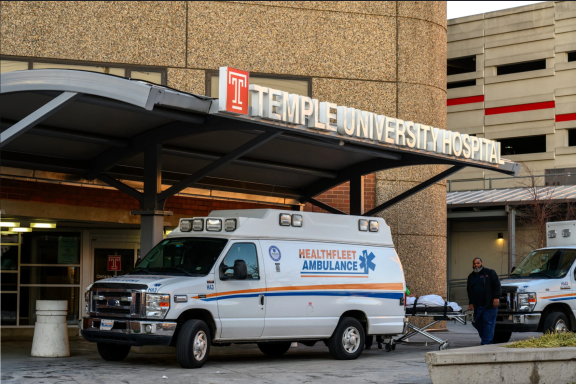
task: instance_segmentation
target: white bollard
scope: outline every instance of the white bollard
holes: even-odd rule
[[[67,301],[36,300],[36,309],[37,319],[35,325],[31,356],[36,357],[66,357],[70,356],[69,348],[68,329],[66,318],[68,305]]]

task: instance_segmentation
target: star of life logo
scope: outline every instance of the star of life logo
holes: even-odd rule
[[[302,277],[314,275],[329,277],[344,277],[349,276],[364,277],[368,277],[370,271],[374,271],[376,267],[374,260],[376,257],[373,253],[363,249],[362,254],[356,255],[357,251],[339,250],[318,250],[300,249],[300,258],[304,258],[301,273]]]
[[[220,67],[219,106],[219,110],[229,112],[248,115],[248,109],[249,93],[248,89],[249,85],[249,72],[239,70],[228,67]]]

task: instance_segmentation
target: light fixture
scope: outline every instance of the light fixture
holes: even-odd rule
[[[372,232],[378,232],[379,228],[379,224],[378,221],[374,220],[370,220],[369,223],[369,231]]]
[[[503,238],[503,233],[498,233],[498,240],[503,240],[504,236]]]
[[[292,226],[295,227],[302,227],[303,222],[303,218],[302,215],[299,215],[295,214],[293,215],[292,216]]]
[[[236,219],[227,219],[226,218],[224,228],[225,226],[225,231],[230,232],[235,230],[237,222]]]
[[[358,229],[361,231],[368,231],[368,220],[362,219],[361,218],[358,222]]]
[[[279,224],[282,226],[290,226],[291,224],[291,216],[290,214],[282,213],[279,216]]]
[[[548,237],[551,238],[556,238],[557,232],[556,234],[556,230],[549,230],[548,233]]]
[[[203,231],[204,229],[204,220],[202,219],[194,219],[193,222],[192,226],[194,231]]]
[[[56,228],[58,224],[54,223],[31,223],[30,226],[32,228]]]
[[[220,219],[207,219],[206,222],[206,227],[207,231],[213,231],[218,232],[222,230],[222,220]]]
[[[16,222],[0,222],[0,227],[19,227],[20,225],[20,223]]]
[[[571,233],[571,230],[569,229],[563,229],[562,232],[562,237],[570,237]]]
[[[180,225],[180,231],[183,232],[190,232],[190,231],[192,228],[191,224],[191,220],[181,220]]]
[[[10,229],[10,231],[17,232],[32,232],[32,228],[18,227],[14,227]]]

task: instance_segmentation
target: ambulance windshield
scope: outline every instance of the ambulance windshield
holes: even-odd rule
[[[179,238],[177,239],[167,239],[162,241],[147,254],[137,266],[131,274],[153,274],[176,275],[203,276],[208,274],[217,259],[226,245],[227,239],[203,238]]]
[[[576,249],[541,249],[532,252],[523,260],[510,276],[513,278],[561,278],[565,277],[576,258]]]

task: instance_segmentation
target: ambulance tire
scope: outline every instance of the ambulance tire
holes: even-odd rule
[[[338,360],[352,360],[358,358],[363,351],[365,342],[365,334],[363,326],[357,319],[350,317],[346,317],[341,319],[328,342],[329,351],[334,358]]]
[[[102,358],[107,361],[120,361],[126,358],[130,351],[131,347],[130,345],[125,345],[97,342],[97,348],[99,353]]]
[[[290,348],[292,342],[284,342],[280,343],[258,343],[257,345],[261,352],[268,356],[273,357],[279,357],[285,354]]]
[[[185,322],[180,331],[177,339],[176,352],[177,361],[182,368],[200,368],[204,365],[208,358],[211,343],[210,330],[206,323],[201,320],[193,319]]]
[[[543,329],[543,333],[562,333],[570,331],[570,323],[568,319],[564,313],[560,312],[552,312],[546,317],[544,322]]]

